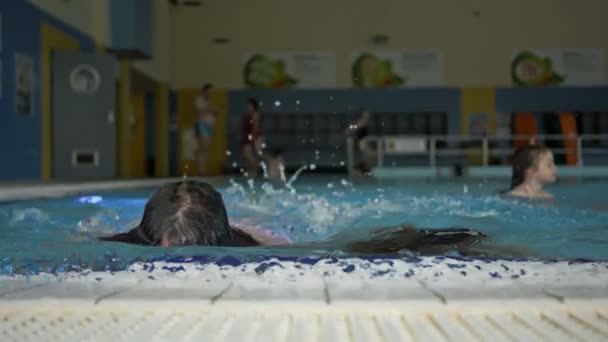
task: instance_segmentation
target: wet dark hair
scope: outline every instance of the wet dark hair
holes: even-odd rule
[[[137,227],[126,233],[119,234],[102,240],[116,241],[147,245],[161,245],[164,240],[169,246],[194,245],[208,245],[239,246],[258,245],[257,241],[247,234],[230,227],[222,196],[209,184],[196,181],[181,181],[165,185],[156,191],[147,202],[141,222]]]
[[[257,99],[255,98],[249,98],[247,101],[247,103],[253,107],[256,111],[259,110],[259,103]]]
[[[514,154],[512,160],[512,169],[511,190],[522,184],[525,181],[526,171],[532,167],[536,167],[540,157],[543,153],[550,152],[549,148],[543,145],[527,145],[517,149]]]
[[[214,86],[210,83],[207,83],[205,84],[201,87],[202,92],[203,91],[207,91],[212,89],[213,87]]]

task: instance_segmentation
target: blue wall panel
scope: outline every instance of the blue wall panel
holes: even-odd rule
[[[496,91],[496,111],[501,112],[530,111],[608,111],[608,87],[550,87],[546,88],[498,88]]]
[[[3,161],[0,170],[0,180],[39,180],[41,176],[41,146],[40,87],[41,23],[46,22],[68,34],[79,41],[83,51],[92,51],[95,45],[93,40],[76,29],[66,24],[35,6],[23,0],[1,0],[0,5],[0,12],[2,16],[2,48],[0,52],[2,86],[0,100],[0,157]],[[30,115],[22,115],[15,112],[15,70],[14,61],[16,52],[32,57],[33,65],[33,107]]]
[[[111,6],[111,48],[117,50],[136,51],[147,57],[152,57],[153,37],[154,28],[153,21],[154,2],[149,0],[112,0],[110,4]]]

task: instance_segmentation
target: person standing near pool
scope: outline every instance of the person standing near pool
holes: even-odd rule
[[[357,147],[361,156],[361,160],[356,164],[355,171],[359,174],[364,175],[368,175],[371,170],[370,165],[372,166],[375,155],[375,153],[364,140],[369,134],[369,126],[371,118],[371,113],[367,110],[362,110],[360,117],[353,123],[349,124],[345,132],[347,138],[352,139],[352,141]]]
[[[541,145],[527,145],[517,150],[514,155],[512,162],[512,178],[510,191],[507,194],[511,196],[520,197],[544,199],[553,199],[554,197],[551,193],[544,191],[543,187],[556,181],[556,169],[553,154],[549,148]]]
[[[208,156],[208,149],[212,137],[216,119],[215,117],[219,111],[210,103],[210,95],[213,88],[212,84],[206,83],[201,89],[195,100],[195,104],[196,120],[194,129],[197,140],[197,156],[199,164],[199,174],[203,176]]]
[[[259,166],[261,151],[260,146],[261,142],[260,137],[260,117],[258,100],[254,98],[248,98],[244,115],[242,121],[242,138],[241,142],[242,148],[242,154],[246,164],[247,170],[247,175],[252,178],[256,177]]]

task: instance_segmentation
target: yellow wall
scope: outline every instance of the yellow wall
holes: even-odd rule
[[[131,103],[134,121],[131,130],[131,173],[133,177],[141,178],[146,177],[146,126],[145,103],[144,93],[131,94]]]
[[[52,15],[60,19],[66,23],[77,28],[82,32],[91,35],[92,31],[92,25],[93,19],[97,19],[93,15],[93,8],[108,1],[108,0],[63,1],[57,0],[26,0],[29,2],[42,9]]]
[[[132,135],[131,117],[132,113],[131,99],[131,63],[127,60],[123,60],[119,62],[119,79],[117,83],[117,92],[118,96],[117,103],[117,118],[116,122],[117,134],[117,164],[118,170],[117,174],[121,177],[132,177],[131,145]]]
[[[169,113],[169,88],[167,84],[163,82],[159,82],[156,86],[154,97],[154,148],[155,166],[154,175],[158,177],[167,177],[169,174],[169,154],[168,150],[169,146],[169,129],[168,125]]]
[[[469,115],[476,113],[486,113],[488,120],[488,135],[494,135],[496,126],[495,123],[495,110],[496,106],[495,95],[495,89],[488,87],[485,88],[479,87],[477,88],[465,88],[461,89],[461,130],[462,134],[467,135],[469,134]]]
[[[52,60],[51,56],[53,50],[72,51],[79,51],[80,47],[78,41],[61,31],[46,23],[42,23],[41,26],[41,111],[41,149],[42,179],[46,181],[50,180],[52,176],[52,96],[51,90],[52,86],[51,72],[52,66]]]
[[[111,39],[110,0],[74,0],[70,1],[56,0],[27,0],[33,4],[66,23],[78,29],[83,33],[94,39],[98,47],[98,51],[102,51],[102,47],[108,47]],[[151,59],[133,62],[131,66],[157,81],[172,82],[171,71],[172,50],[171,43],[171,7],[168,0],[149,0],[153,5],[154,21],[153,44],[153,55]]]
[[[209,146],[207,166],[204,174],[211,175],[217,175],[221,173],[223,163],[226,159],[227,141],[226,133],[228,97],[228,91],[223,89],[215,89],[211,95],[210,102],[219,109],[212,137]],[[194,100],[198,93],[199,89],[183,89],[178,92],[178,128],[179,126],[177,147],[178,169],[178,173],[194,176],[199,174],[198,163],[195,159],[188,159],[183,155],[184,143],[184,136],[187,134],[188,130],[192,130],[195,121]]]
[[[511,50],[517,48],[556,48],[593,47],[606,49],[608,57],[608,40],[604,38],[608,29],[608,21],[604,18],[608,12],[608,0],[573,1],[569,0],[373,0],[311,0],[305,1],[283,0],[210,0],[200,7],[180,7],[175,11],[173,37],[175,49],[174,71],[176,88],[194,88],[207,81],[224,88],[242,87],[241,65],[244,52],[254,50],[322,50],[336,52],[338,86],[350,86],[350,55],[353,49],[371,48],[370,37],[379,33],[386,34],[391,38],[387,48],[395,49],[414,48],[439,48],[445,51],[445,76],[448,86],[493,86],[510,84],[509,67]],[[212,45],[211,40],[215,37],[226,37],[232,40],[228,45]],[[473,14],[477,10],[480,14],[479,18]]]
[[[495,89],[490,87],[477,87],[475,88],[461,88],[461,131],[462,135],[472,135],[470,131],[470,115],[479,113],[487,116],[487,134],[494,137],[496,130],[495,95]],[[467,154],[467,160],[470,165],[481,164],[483,160],[480,148],[476,147],[472,147]]]

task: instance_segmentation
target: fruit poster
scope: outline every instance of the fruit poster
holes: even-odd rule
[[[325,52],[262,52],[258,53],[247,53],[244,59],[243,72],[243,79],[246,87],[255,88],[331,88],[336,87],[336,59],[334,54]]]
[[[352,56],[351,74],[353,86],[367,88],[408,87],[444,86],[444,56],[442,51],[434,50],[407,50],[403,51],[391,50],[378,50],[374,51],[355,51]]]
[[[605,59],[603,49],[522,49],[513,51],[511,62],[511,78],[514,85],[523,86],[548,86],[571,85],[596,85],[605,84]]]

